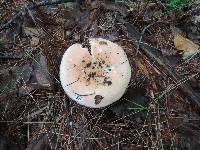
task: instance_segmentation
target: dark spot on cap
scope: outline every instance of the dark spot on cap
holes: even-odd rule
[[[99,62],[99,67],[102,68],[102,64],[103,63]]]
[[[87,64],[86,63],[86,67],[89,68],[91,66],[91,62]]]
[[[100,95],[97,95],[94,97],[95,101],[95,105],[99,104],[101,102],[104,97]]]
[[[108,78],[105,78],[103,82],[104,86],[106,83],[109,87],[112,83],[112,81],[108,81]]]
[[[109,85],[107,86],[109,86],[113,83],[110,81],[105,82]]]
[[[119,54],[118,52],[117,54]]]
[[[82,60],[82,62],[85,62],[85,60]]]
[[[100,41],[99,44],[102,45],[108,45],[107,42],[103,41]]]
[[[96,72],[92,72],[88,75],[89,77],[90,78],[94,78],[96,74]]]

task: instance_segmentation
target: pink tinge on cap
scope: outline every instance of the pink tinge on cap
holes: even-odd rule
[[[100,38],[94,38],[90,40],[91,50],[91,56],[87,48],[83,48],[80,44],[74,44],[67,49],[63,56],[60,67],[60,78],[62,86],[67,95],[73,100],[77,102],[82,105],[93,108],[98,108],[103,107],[109,105],[118,100],[122,97],[126,90],[128,86],[131,76],[131,68],[126,54],[122,48],[116,44],[108,40]]]

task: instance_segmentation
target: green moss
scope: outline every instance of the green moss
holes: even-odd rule
[[[187,5],[188,1],[189,0],[170,0],[170,1],[169,5],[170,9],[175,10],[181,10],[182,9]]]

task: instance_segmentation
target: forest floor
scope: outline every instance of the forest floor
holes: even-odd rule
[[[115,0],[106,1],[78,0],[42,0],[0,0],[0,149],[28,149],[41,150],[45,149],[88,150],[106,150],[167,149],[198,150],[200,146],[200,50],[200,2],[183,0],[154,0],[150,1],[142,0],[125,0],[121,1]],[[90,37],[101,37],[117,43],[125,50],[132,68],[132,75],[130,84],[125,94],[120,100],[109,106],[97,109],[88,108],[80,105],[70,99],[64,94],[59,77],[59,67],[63,53],[70,46],[75,43],[86,43]]]

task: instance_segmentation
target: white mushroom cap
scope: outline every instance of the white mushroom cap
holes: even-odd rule
[[[60,67],[60,78],[62,86],[67,95],[72,99],[76,101],[80,104],[88,107],[97,108],[106,106],[120,99],[126,90],[128,86],[131,76],[131,68],[129,62],[125,53],[123,49],[119,46],[111,41],[100,38],[94,38],[90,40],[91,50],[91,56],[87,48],[83,48],[81,44],[74,44],[67,49],[63,56]]]

